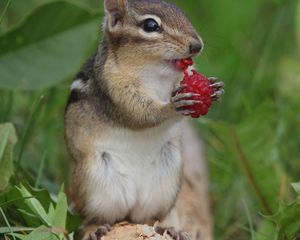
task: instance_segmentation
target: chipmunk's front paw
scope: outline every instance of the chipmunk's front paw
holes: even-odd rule
[[[171,236],[174,240],[191,240],[191,239],[187,233],[183,231],[176,231],[173,227],[167,228],[165,228],[158,226],[154,228],[156,229],[155,230],[158,234],[162,235],[167,234]]]
[[[217,101],[219,100],[224,93],[225,92],[224,89],[224,83],[220,81],[217,80],[219,79],[215,77],[211,77],[207,79],[210,81],[211,85],[210,85],[213,89],[214,91],[212,95],[211,94],[212,100]]]
[[[93,226],[91,227],[87,230],[85,230],[84,234],[84,238],[83,236],[82,240],[99,240],[104,236],[110,231],[112,230],[112,227],[108,224],[104,224],[106,225],[98,226]]]
[[[186,107],[192,106],[199,103],[199,101],[197,100],[190,100],[193,98],[199,96],[198,94],[194,93],[179,93],[186,87],[183,85],[176,87],[174,91],[172,92],[171,101],[177,113],[187,116],[192,114],[194,111],[186,109]]]

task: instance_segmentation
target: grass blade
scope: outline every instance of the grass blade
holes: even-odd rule
[[[41,109],[42,104],[44,97],[42,94],[35,102],[33,108],[26,127],[20,142],[20,148],[17,160],[17,163],[20,164],[21,162],[24,150],[32,132],[33,126],[34,126],[36,122]]]
[[[13,150],[15,145],[17,141],[17,139],[14,126],[10,123],[6,123],[4,124],[0,124],[0,192],[4,191],[9,185],[10,183],[11,176],[14,175],[13,154]]]
[[[36,228],[20,227],[0,227],[0,234],[10,233],[15,232],[27,232],[32,231]]]
[[[243,199],[243,203],[245,210],[247,218],[249,225],[249,227],[251,235],[251,239],[253,240],[257,239],[255,237],[255,234],[252,220],[251,218],[249,209],[245,199]]]
[[[10,5],[11,1],[12,0],[8,0],[6,4],[2,13],[1,12],[0,20],[0,24],[1,24],[8,9]]]
[[[41,178],[45,164],[46,159],[47,155],[47,152],[43,152],[45,153],[43,154],[39,168],[37,177],[35,183],[34,187],[37,188],[39,187]]]
[[[29,196],[31,197],[22,197],[13,199],[0,204],[0,208],[3,207],[4,207],[13,203],[17,201],[24,200],[32,198],[34,198],[34,196]]]
[[[6,127],[8,128],[3,128],[3,131],[0,132],[0,140],[1,138],[0,145],[0,162],[1,162],[4,151],[7,144],[10,132],[10,128]]]
[[[246,176],[249,183],[253,189],[256,196],[262,206],[269,215],[273,215],[273,213],[272,209],[269,204],[267,199],[264,196],[256,180],[249,164],[249,160],[247,159],[245,155],[242,147],[239,141],[237,133],[235,128],[233,127],[232,126],[231,131],[232,136],[235,146],[236,150],[238,154],[238,160],[240,161],[242,168],[244,171]]]
[[[5,214],[0,206],[0,212],[3,217],[6,224],[9,229],[9,233],[13,234],[13,232],[7,218],[6,218]],[[13,239],[16,240],[15,236],[12,235]]]
[[[14,95],[13,91],[0,91],[0,122],[5,122],[9,121],[13,107],[14,99]]]

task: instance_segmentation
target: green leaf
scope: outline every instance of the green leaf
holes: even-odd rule
[[[56,205],[54,214],[53,223],[52,225],[55,227],[65,228],[66,226],[66,222],[68,209],[67,198],[64,192],[64,187],[62,186],[58,196],[58,200]]]
[[[68,232],[72,232],[79,228],[82,224],[82,220],[80,216],[73,213],[70,213],[70,211],[68,211],[67,221],[66,228]]]
[[[299,189],[300,183],[293,183],[292,185],[298,195],[298,199],[291,204],[287,205],[281,205],[278,212],[274,215],[266,218],[275,223],[279,232],[278,237],[278,239],[284,239],[291,240],[298,239],[299,236],[300,238],[300,203],[299,199],[300,195],[300,187]]]
[[[10,234],[13,236],[18,238],[19,239],[24,240],[28,239],[26,237],[26,235],[22,235],[17,233],[12,233],[14,234]]]
[[[300,67],[299,69],[300,61],[300,56],[296,57],[292,56],[294,57],[285,57],[280,59],[279,67],[278,69],[280,85],[279,91],[283,96],[287,97],[296,101],[299,101],[299,97],[298,94],[293,94],[295,90],[296,89],[300,89]]]
[[[23,216],[27,216],[31,218],[37,218],[34,214],[26,211],[27,210],[22,209],[18,209],[19,212],[22,213]]]
[[[99,28],[101,21],[99,15],[94,14],[79,6],[63,1],[58,1],[46,4],[37,9],[30,15],[26,19],[20,26],[0,37],[0,88],[9,89],[22,89],[30,90],[47,88],[59,82],[73,77],[84,62],[96,48],[99,37]]]
[[[291,184],[293,188],[298,195],[299,198],[300,196],[300,182],[296,183],[293,183]]]
[[[48,209],[50,207],[51,201],[52,203],[51,197],[48,191],[49,190],[44,189],[40,189],[32,187],[31,185],[26,182],[22,183],[25,188],[30,191],[31,194],[35,196],[35,198],[37,198],[43,207],[44,209]]]
[[[48,215],[50,219],[54,219],[55,210],[53,205],[51,202],[50,204],[48,212]]]
[[[0,192],[4,191],[7,187],[9,183],[10,178],[13,174],[13,148],[17,141],[17,139],[14,127],[11,123],[7,123],[5,124],[1,124],[0,127]]]
[[[13,232],[29,232],[34,230],[34,228],[22,227],[0,227],[0,234],[3,234],[8,233],[12,231]]]
[[[33,198],[37,199],[45,210],[49,209],[49,207],[52,201],[48,191],[44,189],[36,189],[31,187],[28,183],[24,182],[23,185],[30,193],[31,195],[30,197],[24,198],[23,196],[18,189],[18,185],[12,188],[1,196],[0,197],[0,202],[1,202],[0,206],[9,207],[10,207],[15,210],[21,209],[24,211],[22,212],[15,212],[10,216],[11,220],[15,220],[15,222],[18,218],[18,215],[21,215],[22,219],[26,222],[23,222],[20,224],[24,226],[37,227],[43,224],[43,223],[35,214],[33,218],[24,212],[31,213],[32,215],[32,211],[25,200],[25,199],[29,198]]]
[[[9,189],[10,190],[6,192],[0,196],[0,201],[2,206],[3,205],[5,209],[9,209],[10,211],[9,217],[10,221],[14,222],[18,222],[20,218],[23,220],[20,224],[20,225],[24,226],[37,227],[41,225],[42,225],[42,223],[39,219],[35,217],[31,217],[26,214],[19,212],[18,209],[21,209],[29,213],[32,213],[31,209],[28,206],[25,201],[29,197],[23,197],[21,193],[19,191],[15,185],[14,187]],[[34,198],[37,196],[30,196],[29,198]]]
[[[35,198],[30,198],[25,200],[26,205],[27,205],[34,214],[47,226],[51,226],[51,222],[48,215],[47,214],[40,202]],[[19,186],[21,187],[17,187],[17,188],[23,197],[30,197],[33,195],[22,185]]]
[[[277,239],[276,236],[276,231],[275,227],[276,227],[273,223],[267,220],[264,220],[260,225],[258,229],[257,228],[256,236],[256,240],[264,240]]]
[[[279,239],[284,239],[284,237],[287,237],[287,239],[292,240],[300,236],[300,203],[296,202],[286,207],[281,210],[280,219],[279,225],[280,227]]]
[[[23,235],[14,233],[11,235],[13,235],[22,240],[53,240],[58,238],[54,236],[56,235],[52,233],[49,229],[44,226],[41,226],[33,231],[29,234],[27,235]]]

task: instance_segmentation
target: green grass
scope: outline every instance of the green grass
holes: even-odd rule
[[[197,120],[198,130],[206,145],[206,154],[210,169],[210,189],[215,225],[215,236],[217,240],[238,239],[264,240],[281,239],[295,239],[300,234],[299,213],[299,203],[295,201],[297,195],[289,183],[300,181],[300,113],[300,0],[211,1],[185,1],[177,0],[178,5],[183,8],[205,41],[205,50],[203,55],[197,59],[197,69],[208,76],[217,76],[226,83],[226,93],[221,103],[215,105],[207,117]],[[8,84],[2,76],[0,66],[0,123],[9,122],[13,123],[19,140],[14,149],[14,175],[10,180],[10,188],[0,195],[0,240],[2,226],[11,230],[17,227],[37,228],[42,225],[25,202],[32,198],[37,199],[51,219],[57,203],[47,192],[31,189],[29,185],[46,189],[52,196],[56,196],[63,182],[67,184],[67,175],[69,164],[64,141],[63,122],[64,107],[67,99],[71,77],[43,77],[52,73],[45,71],[40,80],[50,81],[45,87],[29,86],[33,91],[20,90],[19,86],[7,88]],[[21,0],[0,0],[0,64],[7,61],[7,55],[2,54],[1,41],[9,30],[21,25],[28,14],[35,12],[38,7],[53,1]],[[99,18],[99,29],[101,23],[99,15],[102,11],[102,1],[72,0],[68,2],[77,4],[80,9],[65,7],[71,18],[75,12],[87,22]],[[88,47],[78,54],[78,62],[83,62],[97,45],[92,38]],[[13,186],[23,182],[32,195],[23,197]],[[71,232],[77,224],[77,218],[68,214],[66,228]],[[13,146],[6,143],[6,160]],[[18,74],[18,65],[9,66]],[[44,24],[46,29],[52,23],[45,20]],[[26,209],[26,213],[17,212],[18,208]],[[83,17],[83,11],[88,11],[90,16]],[[74,37],[81,33],[75,31],[70,36]],[[39,55],[38,62],[43,62],[43,55]],[[15,49],[11,40],[9,49]],[[13,50],[10,56],[19,56]],[[66,41],[56,47],[63,48]]]

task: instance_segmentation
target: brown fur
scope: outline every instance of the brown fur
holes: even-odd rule
[[[70,98],[65,117],[67,145],[74,163],[71,174],[70,199],[74,205],[74,209],[82,215],[88,222],[94,216],[86,216],[84,208],[87,203],[86,196],[86,176],[93,167],[89,160],[93,151],[95,139],[101,138],[105,141],[106,131],[106,126],[123,127],[135,130],[149,128],[157,126],[168,120],[178,116],[172,103],[163,104],[151,98],[141,83],[137,74],[145,65],[156,63],[165,64],[166,60],[170,60],[191,57],[188,50],[191,43],[202,43],[200,38],[182,11],[172,4],[157,0],[105,0],[106,14],[106,28],[103,41],[97,53],[89,62],[80,74],[80,78],[84,80],[88,87],[86,92],[72,91],[73,99]],[[207,199],[203,198],[204,203],[202,209],[195,201],[199,194],[206,195],[204,188],[205,184],[201,181],[199,190],[187,184],[186,177],[184,187],[177,204],[180,208],[179,213],[184,215],[196,213],[194,217],[196,229],[208,229],[206,236],[210,235],[211,227]],[[138,17],[145,14],[153,14],[161,18],[163,31],[161,35],[151,38],[139,33],[139,27]],[[95,225],[87,226],[85,232],[95,231]],[[182,74],[178,81],[182,78]]]
[[[186,122],[184,129],[183,144],[184,172],[183,184],[178,199],[176,207],[181,223],[183,229],[191,234],[192,239],[197,239],[212,240],[213,236],[212,232],[213,224],[210,208],[208,189],[208,173],[206,164],[204,160],[205,159],[205,155],[202,142],[200,140],[198,135],[195,131],[195,126]]]
[[[100,131],[95,132],[95,128],[100,130],[102,126],[99,123],[95,125],[98,121],[92,119],[97,117],[94,115],[90,105],[86,101],[82,101],[71,105],[68,109],[66,113],[65,120],[66,129],[65,133],[67,141],[67,145],[72,158],[74,162],[73,167],[71,173],[71,180],[70,187],[69,198],[73,205],[75,210],[80,213],[83,213],[84,206],[86,203],[85,197],[86,193],[84,185],[85,185],[85,173],[88,173],[89,163],[85,160],[89,159],[88,155],[92,152],[93,140],[95,135],[99,136]]]

